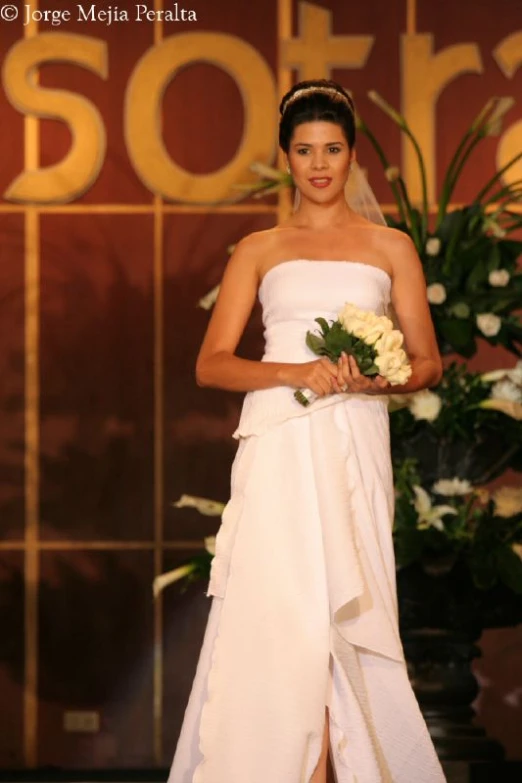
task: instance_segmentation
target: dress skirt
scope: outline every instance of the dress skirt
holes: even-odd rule
[[[367,396],[363,400],[356,397],[296,416],[262,433],[241,438],[232,471],[231,498],[225,509],[217,540],[208,592],[212,603],[200,657],[168,783],[309,783],[320,756],[326,706],[329,710],[331,759],[337,783],[441,783],[445,779],[408,678],[398,628],[394,554],[392,538],[394,495],[390,456],[387,404]]]

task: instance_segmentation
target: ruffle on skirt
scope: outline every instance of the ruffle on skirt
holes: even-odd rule
[[[200,660],[168,783],[308,783],[317,764],[321,747],[326,704],[329,708],[331,745],[337,783],[442,783],[444,777],[407,676],[398,629],[393,545],[391,533],[394,494],[389,452],[388,414],[385,405],[335,404],[289,420],[262,435],[241,439],[232,472],[232,491],[217,538],[208,594],[214,597]]]

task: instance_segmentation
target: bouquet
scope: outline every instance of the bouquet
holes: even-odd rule
[[[362,310],[350,303],[346,303],[337,320],[329,323],[322,316],[315,319],[321,328],[320,335],[307,331],[306,344],[316,355],[328,357],[332,362],[337,362],[343,351],[355,359],[361,374],[368,376],[382,375],[391,385],[402,385],[410,378],[412,370],[406,354],[403,348],[403,334],[398,330],[394,329],[392,321],[386,316],[378,316],[374,312]],[[297,390],[294,394],[295,399],[303,406],[307,406],[316,398],[312,391]]]

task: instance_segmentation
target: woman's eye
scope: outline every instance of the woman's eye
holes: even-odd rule
[[[308,150],[305,148],[301,148],[297,150],[298,154],[303,155],[308,153]]]
[[[329,151],[334,153],[338,153],[340,152],[340,148],[336,147],[331,147],[330,146]]]

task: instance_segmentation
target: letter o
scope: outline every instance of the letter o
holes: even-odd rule
[[[250,44],[230,35],[209,33],[187,33],[169,37],[145,53],[138,63],[129,81],[125,97],[124,119],[126,144],[130,158],[138,176],[149,189],[167,199],[192,203],[218,201],[227,197],[233,184],[248,178],[248,167],[254,160],[271,161],[275,151],[275,131],[277,116],[276,92],[273,76],[266,62]],[[220,169],[209,174],[199,175],[188,172],[170,158],[163,142],[161,131],[161,104],[165,90],[178,71],[192,62],[206,62],[221,68],[232,77],[240,89],[245,109],[245,124],[241,143],[233,159]]]

